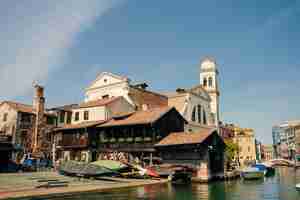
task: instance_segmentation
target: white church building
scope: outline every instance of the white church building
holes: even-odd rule
[[[137,110],[156,107],[165,106],[175,107],[189,123],[186,126],[186,131],[197,131],[202,128],[212,127],[213,126],[217,127],[220,121],[219,106],[219,96],[220,96],[218,75],[219,75],[216,62],[210,58],[204,58],[200,65],[200,81],[198,85],[188,89],[179,88],[173,92],[160,93],[147,90],[147,84],[144,83],[135,85],[131,84],[131,80],[125,76],[121,76],[107,72],[100,73],[95,80],[85,89],[85,102],[95,101],[95,100],[111,98],[121,96],[129,102]]]
[[[174,92],[170,92],[164,93],[168,98],[168,105],[173,106],[180,112],[189,123],[186,126],[186,131],[191,132],[198,131],[203,128],[218,127],[220,119],[219,108],[219,95],[220,97],[218,78],[218,71],[216,63],[213,59],[205,58],[200,65],[200,84],[188,89],[179,88]]]

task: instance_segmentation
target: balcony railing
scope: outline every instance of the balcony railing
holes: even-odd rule
[[[58,141],[58,145],[56,145],[62,148],[83,148],[88,147],[89,143],[87,138],[83,138],[77,139],[75,138],[71,140],[62,140]]]
[[[7,142],[12,142],[12,136],[4,135],[0,135],[0,142],[9,143]]]
[[[101,143],[99,146],[99,149],[106,149],[115,150],[119,149],[120,150],[124,150],[128,151],[133,150],[137,151],[140,150],[142,151],[148,149],[153,149],[154,147],[154,143],[123,143],[105,144]]]
[[[33,124],[30,122],[20,122],[20,126],[19,124],[20,129],[29,129],[33,127]]]

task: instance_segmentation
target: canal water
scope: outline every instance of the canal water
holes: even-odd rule
[[[112,200],[158,200],[213,200],[300,200],[300,193],[295,188],[296,183],[300,183],[300,170],[296,171],[291,168],[277,168],[275,177],[265,178],[264,180],[250,181],[237,180],[226,182],[217,182],[209,184],[192,184],[188,186],[174,186],[170,184],[160,185],[154,185],[134,188],[126,189],[114,190],[110,192],[105,192],[79,195],[61,198],[56,197],[51,199],[60,200]]]

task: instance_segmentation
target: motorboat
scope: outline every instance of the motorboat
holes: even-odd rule
[[[248,167],[250,168],[243,169],[241,172],[241,177],[242,177],[246,180],[260,179],[264,178],[265,174],[266,173],[258,168],[254,167]]]
[[[263,171],[265,176],[267,177],[274,176],[275,174],[275,168],[269,165],[262,163],[258,163],[253,165],[252,166],[252,167],[257,168],[261,171]]]
[[[296,185],[296,189],[300,191],[300,183],[299,183],[297,184]]]

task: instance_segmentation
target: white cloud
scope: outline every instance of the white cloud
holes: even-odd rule
[[[117,0],[90,0],[86,1],[80,0],[55,0],[41,1],[35,0],[21,1],[13,0],[1,4],[0,11],[0,43],[0,100],[6,99],[25,94],[32,86],[32,81],[38,81],[45,84],[48,74],[55,69],[62,66],[65,57],[69,48],[73,46],[79,33],[85,30],[92,25],[100,17],[121,1]]]

